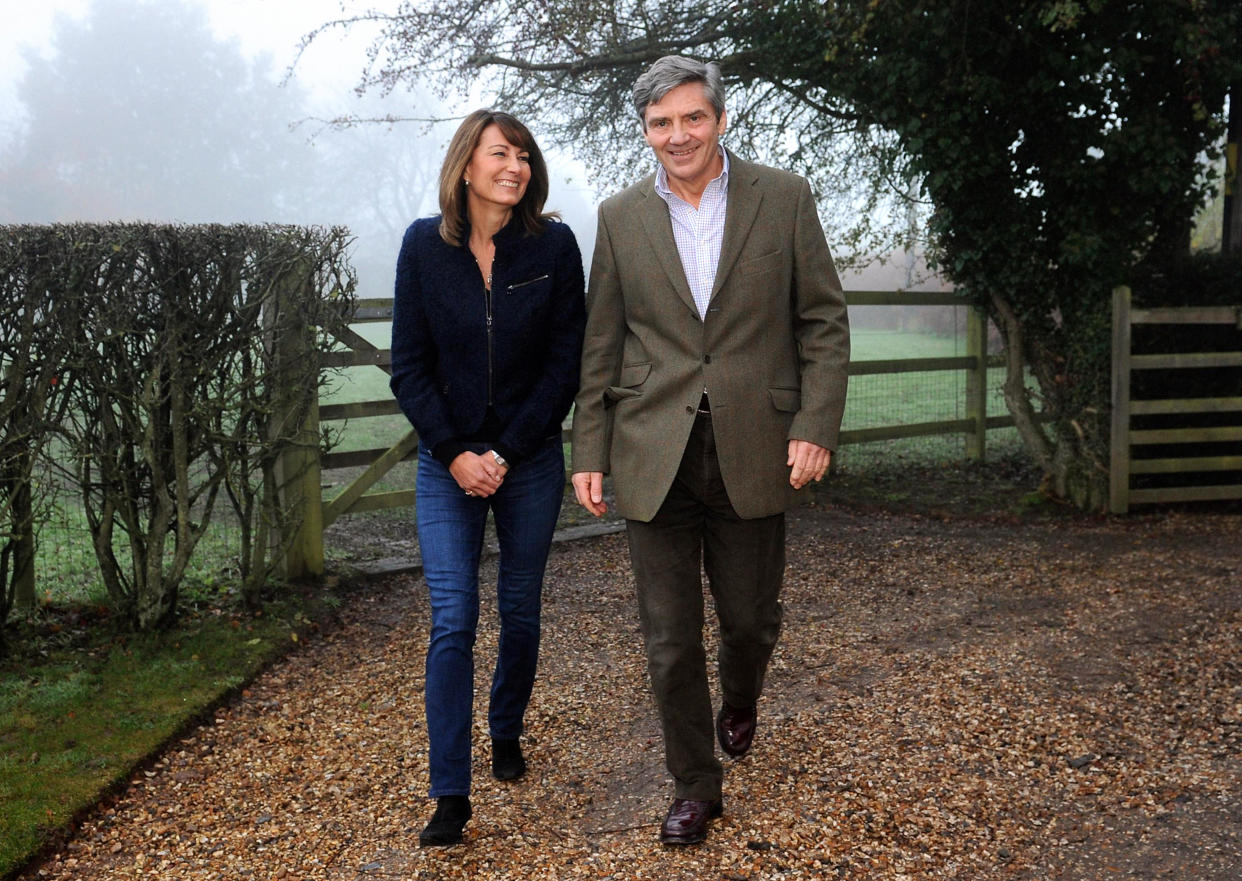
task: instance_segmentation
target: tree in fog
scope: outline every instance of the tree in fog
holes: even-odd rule
[[[386,90],[427,82],[463,93],[484,84],[505,108],[552,131],[614,188],[651,169],[628,96],[635,76],[661,55],[679,53],[719,60],[729,91],[728,141],[744,153],[805,173],[824,201],[854,208],[854,233],[832,228],[829,239],[845,247],[870,240],[869,221],[893,225],[893,203],[913,191],[928,209],[931,255],[963,295],[987,310],[1006,340],[1006,404],[1052,492],[1089,509],[1107,501],[1109,302],[1111,286],[1168,273],[1189,248],[1191,221],[1216,184],[1208,164],[1223,136],[1225,93],[1242,78],[1242,6],[1235,0],[1124,3],[1105,0],[1038,0],[1028,3],[927,0],[579,0],[563,4],[491,0],[401,0],[392,12],[366,11],[324,27],[377,27],[363,88]],[[888,200],[888,212],[865,210]]]
[[[461,117],[475,108],[474,104],[446,107],[424,90],[415,87],[380,96],[372,91],[350,102],[331,99],[320,102],[335,115],[331,120],[307,119],[297,130],[312,140],[321,166],[330,170],[330,187],[325,188],[307,216],[314,223],[346,224],[356,236],[352,259],[358,271],[361,296],[390,296],[396,257],[405,228],[417,217],[438,213],[439,174],[446,149]],[[565,152],[549,152],[548,145],[557,143],[542,132],[542,119],[532,119],[530,124],[548,159],[553,188],[547,207],[572,226],[583,249],[591,244],[594,227],[594,201],[569,182],[569,170],[564,167]]]
[[[17,96],[24,108],[25,124],[0,154],[0,220],[36,222],[77,220],[282,221],[302,212],[309,198],[305,190],[316,176],[305,138],[289,131],[290,123],[305,115],[302,93],[292,86],[280,86],[266,60],[248,61],[235,43],[214,36],[202,8],[193,4],[130,0],[95,0],[84,20],[57,19],[48,56],[28,55],[28,70],[18,84]]]
[[[395,117],[408,113],[410,100],[431,101],[423,96],[390,96],[384,99],[371,95],[347,105],[332,101],[331,109],[350,109],[330,121],[307,120],[297,129],[312,140],[320,165],[331,170],[331,188],[325,188],[320,201],[309,210],[309,220],[347,225],[355,235],[352,263],[358,268],[362,296],[390,296],[397,251],[405,228],[417,217],[438,211],[438,177],[443,154],[453,129],[395,121]]]

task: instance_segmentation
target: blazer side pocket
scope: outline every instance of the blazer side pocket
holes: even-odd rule
[[[630,365],[623,365],[617,386],[608,386],[604,391],[605,405],[610,406],[615,404],[622,399],[641,396],[642,392],[639,387],[644,383],[650,374],[651,366],[650,362]]]
[[[783,412],[796,413],[801,409],[801,399],[800,390],[796,388],[769,387],[768,391],[769,397],[775,409]]]

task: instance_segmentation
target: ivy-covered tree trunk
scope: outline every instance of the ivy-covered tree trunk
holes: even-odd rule
[[[1226,85],[1238,59],[1221,62],[1221,45],[1238,45],[1239,10],[1219,5],[1087,3],[975,6],[892,3],[857,14],[859,44],[833,46],[839,59],[875,58],[876,71],[837,78],[855,105],[898,137],[908,174],[917,176],[934,208],[929,225],[933,259],[974,301],[988,305],[1007,342],[1009,359],[1005,398],[1025,444],[1045,473],[1044,487],[1048,493],[1090,511],[1107,506],[1111,295],[1114,285],[1136,281],[1185,256],[1191,219],[1211,186],[1202,157],[1215,149]],[[947,47],[939,50],[906,42],[916,24]]]
[[[1108,502],[1108,442],[1102,407],[1079,403],[1071,391],[1067,373],[1054,369],[1060,359],[1047,353],[1031,353],[1020,322],[1007,299],[994,292],[989,302],[992,317],[1005,341],[1006,376],[1002,389],[1004,400],[1026,449],[1045,474],[1043,490],[1086,510],[1102,510]],[[1095,365],[1095,372],[1107,376],[1108,362]]]

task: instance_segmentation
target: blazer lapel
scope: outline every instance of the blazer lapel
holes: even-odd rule
[[[713,299],[720,290],[736,262],[757,216],[762,200],[760,188],[756,186],[757,176],[750,164],[739,159],[730,152],[730,179],[724,231],[720,258],[712,290]]]
[[[641,219],[655,257],[682,301],[698,316],[698,310],[689,287],[673,233],[667,204],[654,188],[654,175],[641,188],[644,199],[641,209]]]

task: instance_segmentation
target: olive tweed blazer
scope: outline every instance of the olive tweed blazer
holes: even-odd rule
[[[721,256],[706,317],[700,318],[682,268],[666,204],[654,189],[654,174],[605,201],[599,208],[597,235],[587,294],[587,328],[573,425],[572,470],[611,473],[617,508],[624,517],[647,522],[655,516],[675,477],[704,389],[709,397],[720,468],[731,503],[741,517],[756,518],[782,512],[798,497],[789,484],[788,440],[807,440],[831,449],[836,447],[846,395],[850,335],[842,290],[807,181],[797,175],[740,160],[730,153],[728,200]]]

